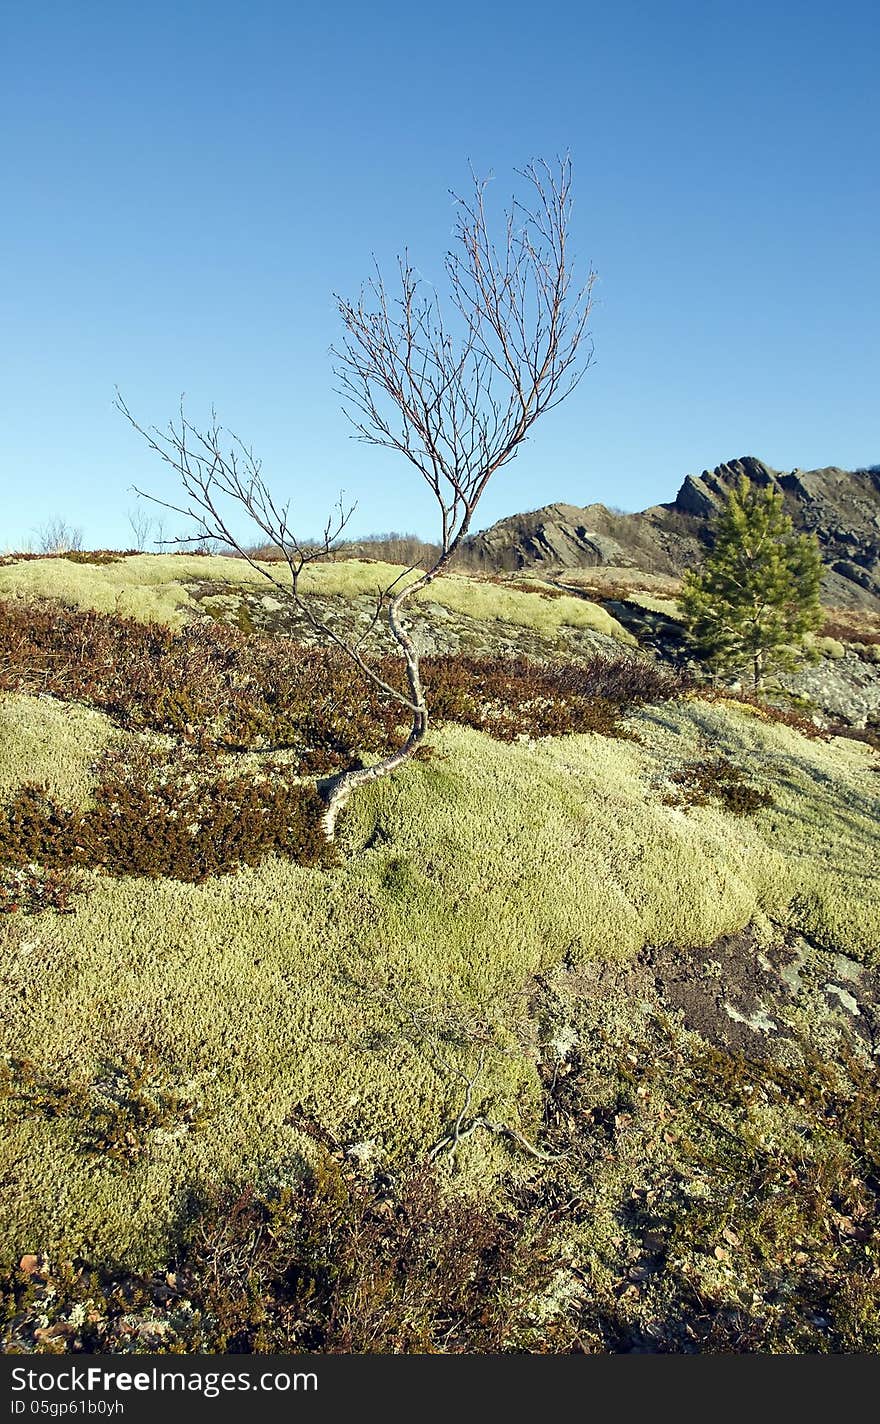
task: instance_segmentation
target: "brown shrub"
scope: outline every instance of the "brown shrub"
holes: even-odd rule
[[[817,636],[833,638],[843,643],[858,643],[868,645],[880,645],[880,616],[867,610],[835,610],[822,626]]]
[[[118,1061],[105,1061],[91,1079],[72,1078],[66,1070],[45,1071],[28,1058],[5,1058],[0,1066],[0,1099],[5,1102],[7,1113],[14,1118],[29,1120],[42,1117],[68,1120],[82,1150],[123,1166],[142,1159],[150,1150],[154,1133],[179,1135],[199,1128],[204,1120],[200,1105],[174,1083],[174,1074],[154,1047],[126,1054]]]
[[[880,752],[880,726],[858,728],[840,724],[831,724],[828,729],[829,736],[841,737],[862,743],[870,747],[875,751]]]
[[[95,791],[95,805],[83,813],[61,805],[36,785],[23,786],[0,812],[0,863],[16,869],[17,882],[3,899],[18,906],[25,867],[40,866],[43,874],[81,867],[198,881],[277,852],[303,864],[325,864],[329,852],[319,824],[322,807],[317,792],[292,778],[331,773],[356,765],[362,752],[383,754],[400,742],[400,706],[369,682],[343,653],[205,623],[176,632],[165,627],[39,602],[0,604],[0,689],[46,693],[98,707],[125,729],[168,732],[180,739],[173,753],[130,749],[104,762]],[[628,707],[681,694],[687,681],[642,658],[623,656],[595,657],[583,666],[534,662],[521,658],[425,658],[422,667],[431,714],[437,722],[459,722],[505,740],[582,732],[622,736],[621,719]],[[217,773],[216,752],[283,749],[294,754],[285,766],[267,764],[263,780]],[[33,878],[29,903],[66,907],[66,881],[59,879],[39,894]],[[374,664],[388,684],[403,688],[400,664],[387,658]]]
[[[584,594],[599,602],[627,602],[637,590],[635,585],[607,580],[597,579],[581,585]]]
[[[320,824],[324,806],[314,786],[273,779],[256,782],[245,777],[227,777],[207,773],[203,765],[141,752],[128,760],[110,760],[97,787],[94,806],[84,812],[61,806],[39,786],[25,785],[0,811],[0,864],[21,868],[36,864],[51,871],[71,867],[104,869],[118,875],[163,876],[196,883],[242,864],[255,865],[273,852],[308,865],[329,864],[333,856]]]
[[[82,1262],[53,1269],[40,1257],[0,1281],[14,1349],[40,1348],[40,1321],[87,1299],[93,1307],[76,1331],[68,1330],[63,1348],[105,1353],[131,1348],[132,1321],[139,1315],[168,1322],[154,1342],[156,1348],[216,1353],[449,1354],[514,1350],[534,1333],[529,1310],[558,1267],[542,1214],[503,1213],[444,1191],[430,1174],[411,1170],[400,1183],[367,1182],[329,1156],[299,1185],[267,1198],[249,1190],[237,1198],[217,1194],[210,1202],[190,1203],[190,1222],[178,1259],[162,1274],[150,1277],[93,1272]],[[189,1301],[185,1314],[176,1306]]]
[[[507,741],[521,735],[537,737],[577,732],[597,732],[607,735],[621,735],[620,718],[632,707],[683,695],[689,685],[686,679],[651,662],[626,655],[609,657],[598,655],[585,664],[540,663],[521,658],[425,658],[422,663],[423,678],[434,720],[465,724]]]
[[[351,765],[357,751],[384,752],[397,744],[402,709],[370,683],[340,650],[307,648],[288,639],[249,635],[217,624],[196,624],[180,632],[104,614],[75,612],[46,603],[0,605],[0,651],[5,657],[0,689],[45,692],[97,706],[124,727],[174,733],[201,748],[294,750],[299,773],[328,773]],[[555,735],[570,731],[614,732],[625,708],[682,694],[687,681],[646,660],[624,655],[595,658],[583,665],[549,664],[524,659],[455,657],[423,659],[422,669],[432,715],[437,722],[458,721],[501,737]],[[400,664],[390,657],[374,664],[385,681],[404,690]]]
[[[552,600],[560,599],[572,596],[568,591],[526,579],[514,580],[497,575],[487,574],[483,576],[483,581],[491,583],[513,591],[534,594]]]
[[[670,779],[680,788],[680,792],[663,798],[670,804],[704,805],[715,799],[734,815],[747,815],[774,803],[772,796],[766,789],[759,789],[746,783],[743,771],[725,758],[720,757],[711,761],[691,763],[673,773]]]
[[[289,749],[299,752],[298,769],[304,773],[341,769],[351,763],[351,747],[378,752],[392,745],[399,714],[338,650],[308,649],[287,639],[255,638],[216,624],[196,624],[180,632],[111,615],[74,611],[46,602],[0,604],[0,689],[44,692],[99,708],[129,730],[147,729],[176,734],[199,746],[238,749]]]
[[[315,789],[292,783],[292,776],[326,774],[353,765],[363,750],[382,754],[397,743],[401,715],[397,704],[381,695],[342,654],[204,623],[176,633],[168,628],[36,602],[0,604],[0,648],[6,653],[0,688],[49,693],[98,707],[124,727],[176,734],[181,744],[173,754],[132,750],[104,762],[91,809],[82,813],[61,805],[38,786],[23,786],[0,812],[0,861],[15,873],[0,895],[3,907],[69,908],[69,882],[58,874],[76,866],[197,881],[278,852],[304,864],[325,864],[329,852],[319,824],[322,807]],[[464,723],[504,739],[586,730],[619,736],[621,711],[628,705],[674,694],[683,684],[649,663],[630,658],[596,658],[584,667],[531,663],[524,659],[425,659],[425,683],[435,719]],[[287,767],[267,765],[263,781],[218,774],[212,755],[216,750],[286,748],[296,753]],[[390,659],[377,665],[387,681],[400,684],[400,668]]]
[[[69,561],[80,564],[105,565],[121,561],[126,557],[137,552],[136,550],[116,551],[103,549],[90,551],[76,550],[64,552],[63,557]]]
[[[561,1154],[529,1184],[508,1190],[498,1207],[454,1196],[432,1171],[412,1165],[395,1177],[362,1175],[338,1149],[325,1148],[310,1176],[275,1193],[224,1190],[181,1202],[176,1253],[152,1276],[94,1267],[84,1260],[50,1262],[38,1244],[0,1277],[1,1346],[10,1352],[159,1353],[877,1353],[880,1312],[880,1087],[874,1067],[845,1057],[838,1064],[809,1054],[797,1062],[755,1061],[682,1034],[662,1016],[652,1019],[649,1039],[627,1043],[599,1033],[594,1047],[606,1058],[600,1090],[591,1054],[546,1066],[544,1143]],[[36,1113],[64,1114],[92,1152],[102,1140],[122,1167],[147,1150],[155,1129],[198,1130],[199,1107],[175,1090],[172,1071],[143,1057],[76,1086],[16,1061],[7,1069],[5,1085]],[[610,1171],[618,1181],[612,1236],[595,1235],[596,1189]],[[641,1132],[644,1158],[625,1157],[622,1177],[614,1163]],[[575,1286],[568,1300],[559,1300],[559,1281]]]
[[[74,913],[73,898],[86,892],[86,887],[80,878],[72,871],[63,869],[45,869],[33,864],[20,866],[0,865],[0,914],[21,911],[27,914],[37,914],[47,909],[52,909],[59,913]]]

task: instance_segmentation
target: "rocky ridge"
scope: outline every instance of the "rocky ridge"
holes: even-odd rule
[[[560,503],[503,519],[467,541],[466,556],[470,565],[486,572],[507,572],[532,568],[543,572],[608,566],[637,569],[655,575],[677,576],[704,555],[710,543],[710,520],[743,474],[760,486],[771,486],[780,492],[796,529],[817,535],[824,567],[823,602],[829,607],[880,609],[880,466],[850,472],[835,467],[806,471],[778,472],[754,457],[747,456],[685,478],[674,500],[634,514],[614,511],[599,503],[581,507]]]

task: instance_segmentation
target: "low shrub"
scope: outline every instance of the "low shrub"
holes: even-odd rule
[[[767,790],[757,788],[747,783],[743,771],[725,758],[721,757],[710,761],[690,763],[672,774],[670,779],[678,789],[676,793],[669,794],[664,798],[668,804],[704,805],[713,800],[719,801],[733,815],[748,815],[773,803],[773,798]]]
[[[304,647],[289,640],[254,638],[221,625],[193,625],[177,633],[163,626],[105,614],[78,612],[45,602],[0,603],[0,690],[47,693],[98,708],[125,729],[172,733],[201,748],[288,749],[298,753],[297,769],[304,773],[331,772],[351,764],[351,747],[378,752],[391,747],[400,712],[338,651]]]
[[[596,732],[606,735],[622,735],[620,721],[628,709],[681,696],[689,687],[688,681],[654,663],[631,656],[606,657],[599,655],[582,664],[545,663],[499,657],[479,659],[464,657],[422,660],[423,678],[434,720],[458,722],[507,741],[519,736],[541,737],[576,732]]]
[[[96,550],[92,551],[72,550],[66,552],[61,556],[69,561],[80,564],[105,565],[122,561],[126,556],[138,552],[134,550],[121,552],[109,550]]]
[[[72,611],[45,603],[0,603],[0,651],[5,657],[0,690],[44,692],[99,708],[125,728],[175,733],[199,748],[283,749],[297,753],[293,765],[300,774],[324,774],[350,766],[357,752],[381,753],[398,745],[401,710],[336,649],[307,648],[288,639],[251,635],[217,624],[197,624],[180,632],[105,614]],[[434,721],[458,721],[500,737],[557,735],[569,731],[596,731],[617,735],[620,715],[629,707],[682,695],[687,681],[636,655],[598,656],[583,664],[540,663],[524,659],[455,657],[422,659],[422,672]],[[390,657],[373,663],[386,683],[405,691],[400,663]]]
[[[818,631],[819,638],[830,638],[842,643],[855,643],[867,646],[880,646],[880,616],[864,610],[848,612],[840,610],[827,620]]]
[[[197,1129],[203,1118],[198,1104],[174,1083],[156,1051],[143,1054],[129,1053],[119,1062],[106,1062],[95,1076],[88,1080],[72,1078],[62,1071],[47,1073],[29,1059],[6,1059],[0,1066],[0,1096],[10,1117],[28,1119],[43,1117],[68,1119],[76,1133],[81,1150],[122,1165],[136,1162],[148,1152],[154,1139],[168,1140]]]
[[[592,578],[589,582],[585,581],[582,585],[584,593],[600,602],[627,602],[632,595],[635,586],[631,584]]]
[[[117,875],[165,876],[194,883],[244,864],[254,865],[273,852],[307,865],[329,864],[333,856],[320,824],[324,806],[314,787],[279,779],[283,772],[268,767],[263,780],[219,775],[208,764],[142,752],[126,759],[115,757],[106,766],[96,789],[94,805],[84,812],[60,805],[39,786],[25,785],[0,811],[0,864],[22,868],[37,864],[47,870],[100,867]]]
[[[401,708],[340,653],[205,623],[178,631],[106,614],[73,611],[50,603],[0,603],[0,649],[5,655],[0,690],[47,693],[98,708],[127,730],[172,733],[180,742],[173,754],[130,747],[102,766],[90,810],[78,811],[63,805],[36,785],[22,786],[0,813],[0,864],[14,868],[16,881],[2,898],[7,907],[44,904],[69,909],[68,881],[27,879],[31,891],[22,901],[26,867],[37,865],[54,875],[75,868],[103,868],[118,874],[165,876],[195,882],[277,852],[302,864],[326,864],[329,851],[319,824],[322,808],[317,792],[294,778],[327,775],[357,764],[362,753],[381,755],[400,744]],[[689,684],[681,677],[633,655],[597,656],[583,664],[541,663],[519,658],[425,658],[422,671],[433,721],[462,723],[503,740],[581,732],[623,736],[622,716],[631,707],[680,695]],[[285,750],[287,765],[267,764],[262,779],[217,773],[216,751]],[[403,688],[401,666],[390,657],[373,664],[387,684]]]
[[[840,737],[862,743],[870,747],[875,751],[880,752],[880,726],[876,725],[863,728],[858,728],[843,724],[831,724],[828,729],[829,736]]]
[[[366,1181],[329,1155],[298,1185],[268,1197],[252,1191],[191,1205],[189,1226],[178,1259],[158,1276],[146,1277],[92,1271],[84,1261],[54,1266],[42,1257],[28,1256],[0,1282],[6,1322],[6,1349],[113,1353],[137,1346],[156,1352],[405,1354],[516,1350],[535,1333],[530,1308],[557,1268],[545,1220],[499,1211],[445,1191],[431,1174],[411,1170],[401,1182]]]
[[[527,1186],[511,1187],[494,1206],[455,1194],[436,1170],[412,1165],[395,1177],[368,1175],[340,1151],[322,1147],[314,1167],[294,1185],[272,1191],[219,1189],[208,1198],[184,1200],[176,1252],[156,1274],[140,1275],[79,1260],[51,1260],[36,1247],[0,1275],[1,1348],[16,1353],[566,1353],[876,1353],[880,1342],[880,1273],[876,1259],[880,1218],[880,1091],[875,1070],[852,1059],[754,1060],[682,1033],[662,1015],[651,1019],[645,1038],[611,1040],[599,1030],[591,1049],[603,1059],[601,1082],[589,1057],[576,1052],[546,1068],[544,1144],[558,1154]],[[136,1150],[145,1151],[159,1128],[138,1066],[115,1080],[126,1111],[100,1120],[90,1151],[103,1134],[112,1151],[127,1140],[120,1123],[136,1119]],[[68,1112],[72,1100],[62,1086],[29,1070],[34,1110]],[[197,1110],[184,1099],[158,1112],[182,1130],[197,1130]],[[78,1091],[88,1125],[104,1080]]]
[[[0,914],[20,911],[26,914],[37,914],[48,909],[61,913],[74,913],[74,899],[87,891],[81,878],[68,869],[46,869],[34,864],[17,865],[0,865]]]
[[[515,579],[505,578],[498,575],[485,575],[483,581],[499,585],[509,590],[537,595],[551,600],[565,598],[570,596],[570,591],[554,587],[548,584],[527,579]]]
[[[606,1180],[600,1207],[612,1213],[612,1236],[600,1235],[590,1287],[578,1309],[578,1346],[613,1353],[875,1353],[880,1345],[880,1084],[874,1067],[846,1056],[834,1063],[808,1050],[783,1063],[763,1054],[759,1059],[688,1036],[662,1015],[653,1019],[645,1039],[592,1042],[591,1052],[607,1053],[600,1084],[590,1058],[573,1057],[548,1085],[549,1141],[571,1152],[542,1184],[543,1201],[565,1201],[573,1232],[583,1222],[592,1241],[596,1186]],[[621,1157],[628,1163],[623,1175],[616,1164]]]

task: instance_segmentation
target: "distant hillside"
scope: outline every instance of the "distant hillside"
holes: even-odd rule
[[[757,484],[775,486],[782,494],[796,528],[817,534],[825,567],[823,601],[832,606],[880,609],[880,467],[849,472],[835,467],[809,471],[778,472],[749,455],[684,480],[674,501],[631,514],[617,513],[598,503],[583,507],[559,503],[502,520],[467,541],[467,563],[490,573],[530,568],[567,569],[608,565],[633,567],[657,574],[678,575],[706,552],[710,519],[743,473]]]

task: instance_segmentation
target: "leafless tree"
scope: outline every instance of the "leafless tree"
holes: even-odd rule
[[[140,553],[144,551],[156,524],[154,517],[142,506],[138,506],[128,512],[128,521],[135,539],[135,546]]]
[[[594,272],[575,286],[568,247],[572,200],[572,165],[567,157],[556,164],[531,163],[522,174],[528,198],[512,200],[497,241],[492,237],[486,203],[488,183],[474,178],[470,197],[454,196],[456,214],[452,247],[447,256],[448,316],[433,286],[425,283],[406,254],[401,259],[393,296],[378,269],[355,301],[336,297],[344,334],[334,353],[339,389],[359,440],[397,451],[427,484],[440,512],[439,551],[429,566],[408,582],[403,574],[378,594],[374,624],[384,611],[404,662],[408,692],[404,693],[384,681],[360,650],[314,614],[300,588],[303,568],[335,549],[352,513],[340,500],[319,541],[308,545],[291,528],[289,503],[277,503],[252,450],[217,424],[216,415],[202,432],[189,423],[183,409],[164,431],[139,426],[119,394],[116,406],[180,477],[187,503],[166,506],[189,517],[197,532],[183,544],[215,539],[248,560],[259,573],[286,593],[317,632],[343,649],[367,677],[404,708],[411,727],[400,747],[378,763],[349,770],[320,783],[326,806],[324,829],[332,839],[338,815],[355,789],[394,770],[415,753],[428,727],[428,709],[420,677],[418,649],[401,619],[404,603],[446,571],[470,528],[481,497],[494,474],[515,456],[537,419],[571,394],[593,356],[587,335]],[[225,505],[244,510],[265,537],[282,551],[285,563],[267,567],[249,554],[230,524]]]
[[[39,527],[36,532],[39,541],[40,551],[47,554],[60,555],[81,550],[83,537],[83,528],[68,525],[63,519],[55,517]]]

